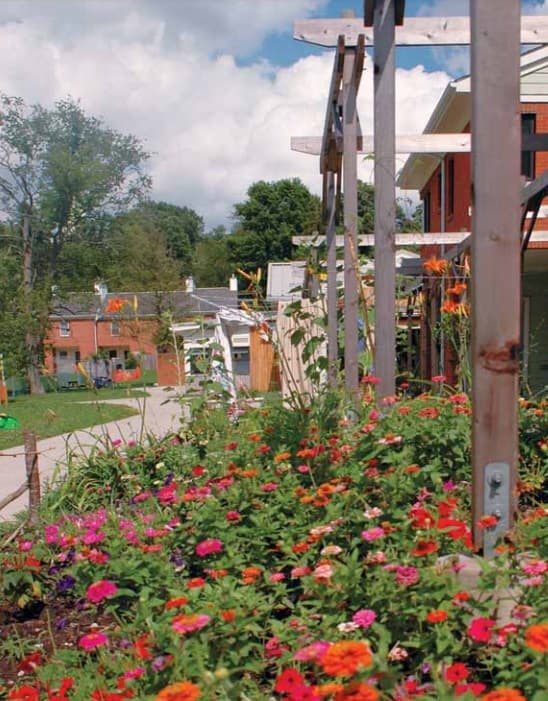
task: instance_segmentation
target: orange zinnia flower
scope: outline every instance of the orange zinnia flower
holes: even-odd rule
[[[331,676],[349,676],[355,674],[359,667],[369,667],[372,663],[372,657],[370,649],[367,643],[360,641],[340,641],[332,644],[326,651],[321,660],[321,664],[325,673]]]
[[[154,701],[195,701],[201,694],[200,688],[195,683],[184,681],[170,685],[159,692]]]
[[[379,698],[379,694],[377,690],[368,684],[364,683],[355,683],[357,684],[352,684],[335,694],[335,701],[377,701]]]
[[[445,621],[448,617],[447,611],[442,610],[431,610],[427,615],[425,620],[429,623],[436,624]]]
[[[480,697],[480,701],[526,701],[526,699],[520,691],[516,689],[504,687],[500,687]]]
[[[448,294],[460,296],[466,289],[467,287],[465,283],[457,283],[452,287],[450,287],[446,289],[446,293]]]
[[[544,653],[548,652],[548,623],[533,624],[525,631],[525,645],[536,652]]]
[[[112,298],[107,301],[105,308],[105,313],[110,314],[117,314],[121,312],[126,303],[127,302],[119,298]]]

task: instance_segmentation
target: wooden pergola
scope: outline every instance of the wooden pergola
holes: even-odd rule
[[[546,150],[546,138],[536,134],[522,143],[519,113],[520,87],[520,44],[548,44],[548,16],[520,17],[520,0],[507,0],[502,11],[500,0],[470,0],[470,17],[405,18],[405,0],[364,0],[364,18],[314,19],[294,22],[294,39],[336,49],[322,136],[292,138],[292,149],[319,155],[323,183],[323,220],[327,243],[329,380],[335,386],[337,364],[336,217],[341,187],[344,193],[344,280],[345,388],[357,394],[358,379],[357,162],[358,152],[374,153],[375,211],[375,374],[379,377],[378,398],[395,394],[395,254],[396,238],[395,154],[405,152],[446,153],[472,150],[472,236],[460,241],[458,248],[470,247],[472,271],[472,377],[473,523],[475,544],[490,556],[497,537],[512,525],[516,504],[518,449],[517,407],[518,403],[522,247],[527,245],[541,203],[548,189],[548,172],[521,191],[520,172],[521,149]],[[395,136],[395,46],[471,45],[472,134],[411,135]],[[361,135],[356,105],[366,47],[373,47],[374,75],[374,138]],[[497,514],[498,526],[484,534],[476,525],[483,514]],[[528,212],[532,213],[524,238],[522,232]],[[432,242],[447,234],[429,234]]]

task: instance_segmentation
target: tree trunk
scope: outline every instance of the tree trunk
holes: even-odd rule
[[[29,215],[27,212],[23,217],[22,229],[23,249],[23,287],[25,298],[25,310],[28,320],[28,329],[25,337],[28,355],[27,374],[29,389],[31,394],[39,394],[44,393],[44,389],[41,380],[40,368],[42,340],[40,335],[35,332],[31,321],[33,314],[33,306],[32,297],[33,286],[32,263],[32,234]]]

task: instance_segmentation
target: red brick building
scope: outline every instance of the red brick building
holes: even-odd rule
[[[219,307],[238,308],[237,292],[224,288],[199,288],[191,291],[120,293],[109,293],[103,299],[97,294],[74,294],[63,300],[57,299],[50,317],[49,331],[45,344],[46,352],[45,363],[48,373],[57,376],[61,387],[79,382],[75,367],[80,362],[88,364],[94,360],[107,361],[108,370],[120,369],[131,363],[132,356],[138,356],[140,362],[145,368],[156,369],[158,352],[156,337],[162,313],[169,310],[173,322],[191,321],[200,324],[214,318]],[[102,374],[100,369],[93,375]]]
[[[439,155],[411,154],[398,177],[398,185],[401,189],[418,191],[424,208],[424,232],[469,232],[471,228],[471,157],[469,153],[448,153]],[[523,276],[523,378],[534,389],[541,389],[548,384],[548,206],[542,205],[528,248],[524,255]],[[521,60],[521,107],[523,133],[548,133],[548,46],[524,53]],[[433,112],[423,133],[466,133],[470,131],[471,106],[470,77],[466,76],[449,83]],[[437,353],[431,335],[431,327],[435,320],[427,314],[423,331],[421,374],[426,377],[441,373],[452,375],[451,355],[438,347]],[[548,152],[522,152],[522,176],[525,183],[541,175],[548,167]],[[450,246],[423,246],[422,256],[426,259],[433,255],[450,255]]]

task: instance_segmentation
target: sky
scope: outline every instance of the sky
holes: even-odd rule
[[[70,96],[80,100],[87,113],[102,117],[109,126],[139,138],[153,155],[148,166],[153,180],[152,198],[190,207],[203,217],[207,229],[220,225],[233,226],[233,204],[245,200],[247,190],[254,181],[298,177],[315,193],[321,192],[318,158],[290,151],[290,136],[321,135],[334,51],[292,40],[293,20],[314,17],[340,17],[343,10],[352,9],[359,18],[363,11],[363,0],[0,0],[0,44],[3,48],[1,91],[22,98],[28,103],[52,107],[55,101]],[[460,49],[399,49],[397,55],[396,98],[396,128],[399,133],[420,133],[450,79],[468,73],[468,51]],[[406,0],[406,15],[468,15],[468,0]],[[372,132],[373,107],[371,59],[367,57],[357,105],[364,134]],[[525,12],[548,13],[548,0],[521,0]],[[372,161],[359,159],[359,177],[372,180]],[[398,171],[406,160],[403,156],[395,165]]]

